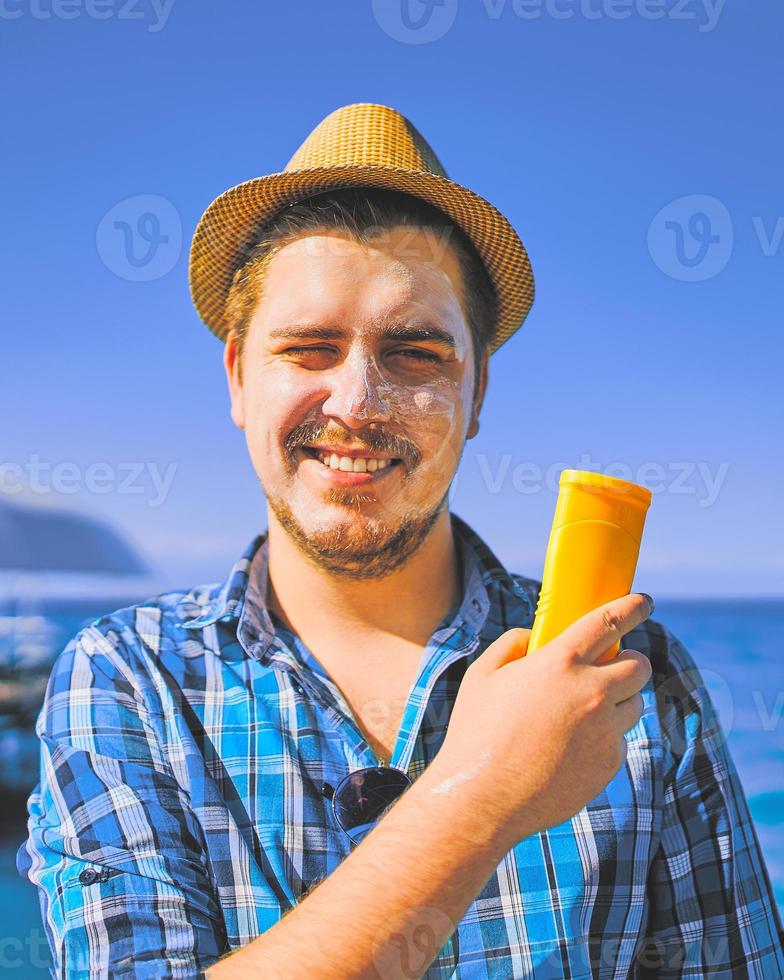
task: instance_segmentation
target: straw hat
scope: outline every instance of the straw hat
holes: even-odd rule
[[[465,232],[481,257],[496,288],[499,302],[498,320],[490,349],[492,353],[520,327],[534,300],[534,280],[526,250],[512,226],[500,212],[479,195],[447,178],[446,172],[428,143],[407,119],[389,106],[358,102],[332,111],[310,134],[281,172],[255,178],[224,191],[205,211],[195,231],[190,254],[190,282],[192,298],[201,319],[224,342],[228,331],[224,310],[234,271],[263,225],[289,204],[331,189],[359,186],[389,188],[407,193],[439,208]]]

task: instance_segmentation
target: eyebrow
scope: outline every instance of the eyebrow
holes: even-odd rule
[[[453,351],[457,350],[457,343],[453,335],[435,323],[426,322],[419,324],[392,324],[383,329],[381,336],[385,339],[408,341],[428,341],[437,343]],[[268,335],[270,339],[304,339],[309,338],[325,340],[344,340],[350,335],[340,328],[319,326],[308,324],[293,324],[289,326],[273,329]]]

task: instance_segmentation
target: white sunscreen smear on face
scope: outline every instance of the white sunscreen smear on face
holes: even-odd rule
[[[436,399],[432,392],[422,390],[418,390],[413,395],[413,400],[416,407],[420,412],[426,412],[430,410]]]
[[[392,379],[380,369],[372,350],[364,347],[352,353],[339,371],[298,372],[279,389],[287,403],[308,404],[307,412],[296,419],[299,425],[323,425],[331,417],[340,417],[406,434],[415,440],[421,455],[418,471],[421,486],[431,478],[440,479],[445,472],[453,472],[458,465],[462,443],[456,445],[455,434],[464,421],[459,407],[470,395],[471,378],[453,378],[427,371],[420,378],[412,367],[409,381]],[[300,512],[314,530],[329,531],[334,525],[334,509],[325,507],[321,498],[305,493],[298,502]],[[407,500],[404,469],[401,489],[392,482],[392,492],[383,496],[386,516],[406,517],[412,506]]]
[[[453,415],[455,402],[454,390],[459,385],[444,378],[436,378],[419,385],[394,384],[384,377],[372,355],[360,369],[361,373],[360,385],[349,373],[344,376],[323,407],[326,414],[350,415],[360,421],[384,415],[400,419],[415,411],[420,423],[422,415]]]

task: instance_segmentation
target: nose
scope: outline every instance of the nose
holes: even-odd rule
[[[373,423],[390,421],[391,413],[388,386],[373,359],[354,360],[349,363],[348,359],[335,371],[331,381],[331,391],[322,408],[324,415],[336,418],[348,428],[359,429]]]

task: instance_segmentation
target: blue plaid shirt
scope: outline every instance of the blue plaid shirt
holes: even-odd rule
[[[29,839],[19,852],[19,870],[38,886],[57,977],[194,977],[226,951],[240,947],[273,926],[350,853],[351,845],[333,822],[321,782],[335,785],[349,771],[378,763],[339,689],[300,642],[265,607],[268,541],[261,534],[237,562],[225,583],[170,593],[98,619],[69,642],[54,666],[37,729],[41,743],[40,783],[29,800]],[[569,821],[525,839],[508,852],[459,922],[459,978],[551,978],[784,977],[781,922],[747,802],[711,699],[689,653],[664,626],[649,620],[624,638],[624,644],[646,652],[653,665],[641,721],[627,733],[627,763],[600,794]],[[462,603],[440,623],[424,652],[390,762],[417,779],[442,744],[452,705],[466,669],[503,631],[532,625],[539,582],[507,572],[475,532],[452,514],[465,579]],[[424,976],[440,976],[438,959]]]

